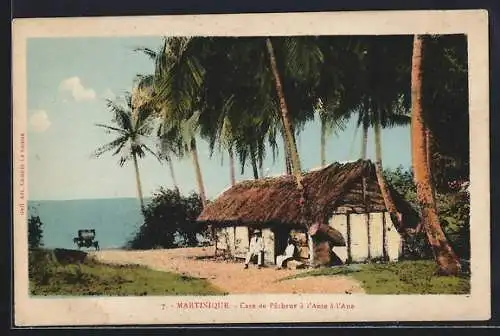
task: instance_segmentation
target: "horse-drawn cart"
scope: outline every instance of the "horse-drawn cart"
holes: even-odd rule
[[[81,229],[83,230],[78,230],[78,237],[73,238],[73,242],[77,245],[79,249],[83,247],[88,248],[93,247],[97,250],[99,250],[99,242],[95,240],[95,229]]]

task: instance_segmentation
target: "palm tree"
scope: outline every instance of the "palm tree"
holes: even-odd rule
[[[338,109],[339,104],[339,100],[336,101],[333,106],[325,107],[320,98],[317,108],[317,112],[321,123],[320,128],[320,161],[322,167],[326,166],[326,139],[333,134],[337,135],[339,131],[345,130],[349,117],[348,113],[343,112]]]
[[[198,151],[197,139],[199,132],[199,120],[200,112],[195,110],[187,119],[175,119],[170,116],[166,116],[164,120],[162,137],[164,137],[168,134],[172,134],[176,141],[180,141],[181,149],[178,153],[178,157],[183,157],[187,152],[192,160],[195,171],[195,176],[199,193],[203,207],[206,206],[207,200],[199,158]]]
[[[134,165],[138,196],[140,203],[141,209],[144,213],[144,203],[143,194],[139,172],[138,162],[137,158],[144,158],[147,152],[159,159],[155,152],[150,149],[144,142],[144,138],[149,136],[152,130],[150,122],[151,111],[147,108],[143,107],[133,110],[132,96],[128,93],[125,97],[126,105],[122,106],[110,100],[107,100],[107,106],[114,115],[113,120],[114,125],[96,124],[97,126],[105,129],[107,133],[113,133],[117,135],[116,139],[98,148],[93,154],[97,159],[107,152],[112,152],[112,155],[120,155],[119,164],[121,167],[131,159]]]
[[[423,223],[426,234],[434,254],[438,267],[439,273],[443,275],[456,275],[461,271],[461,266],[457,257],[448,242],[441,227],[432,190],[430,171],[427,158],[426,129],[427,129],[425,117],[423,109],[423,83],[424,77],[422,61],[422,56],[425,49],[425,37],[420,35],[415,35],[413,43],[412,63],[411,72],[411,92],[412,114],[411,118],[412,144],[412,160],[417,191],[417,197],[421,210]]]
[[[262,164],[264,153],[263,139],[267,138],[275,155],[276,144],[274,126],[268,120],[280,120],[282,124],[281,130],[286,144],[284,153],[289,153],[295,166],[299,163],[293,127],[293,123],[304,115],[297,109],[294,117],[290,115],[287,104],[283,106],[285,91],[293,87],[281,79],[277,63],[271,39],[253,38],[193,38],[186,41],[177,60],[178,74],[169,78],[171,82],[180,81],[193,94],[189,97],[183,93],[185,103],[188,99],[196,105],[201,114],[200,118],[201,132],[209,141],[211,148],[221,139],[221,130],[225,120],[229,119],[232,125],[241,125],[242,114],[251,125],[260,124],[268,126],[259,128],[259,132],[237,130],[240,137],[247,138],[247,148],[240,146],[234,150],[239,151],[240,163],[249,157],[254,173],[254,177],[258,177],[258,170]],[[280,49],[288,47],[293,50],[294,43],[279,40]],[[279,119],[270,116],[276,113],[277,100],[282,107]],[[167,90],[158,90],[158,96],[167,97]],[[300,179],[300,165],[293,171]],[[262,51],[266,51],[269,56],[268,60],[262,57]],[[174,39],[170,38],[168,43],[179,44]],[[280,50],[280,59],[285,59],[284,52]],[[274,79],[274,97],[271,91]],[[231,104],[232,99],[237,104]]]
[[[393,113],[386,116],[384,120],[376,120],[374,125],[375,145],[375,170],[377,179],[386,208],[392,216],[393,221],[400,225],[402,224],[402,218],[391,195],[388,185],[387,186],[383,172],[381,134],[381,128],[385,128],[408,125],[411,121],[410,117],[404,114],[397,113]]]
[[[270,126],[264,115],[264,119],[252,118],[243,118],[240,124],[233,128],[233,134],[232,134],[235,150],[238,155],[241,167],[241,173],[243,174],[247,159],[248,159],[252,168],[254,179],[259,179],[259,175],[263,177],[261,171],[264,158],[266,154],[265,146],[266,140],[269,134],[268,131]]]
[[[234,152],[232,148],[229,148],[228,151],[229,162],[230,170],[230,178],[231,186],[233,186],[236,184],[235,171],[235,167]]]
[[[201,168],[199,161],[198,151],[197,146],[197,138],[199,123],[199,118],[200,112],[196,110],[188,119],[182,120],[180,126],[182,130],[182,134],[181,139],[183,139],[185,149],[189,152],[192,159],[195,170],[195,175],[198,187],[199,192],[203,207],[206,206],[206,196],[203,179]]]
[[[139,80],[139,87],[144,87],[148,89],[149,95],[147,105],[152,107],[160,118],[162,123],[158,135],[160,139],[162,151],[170,167],[171,175],[173,172],[171,153],[178,157],[183,157],[187,152],[191,156],[195,170],[195,175],[202,204],[206,206],[206,196],[197,148],[197,141],[199,118],[200,113],[196,109],[197,90],[200,86],[200,74],[196,70],[200,68],[190,63],[182,63],[183,53],[189,42],[189,38],[175,38],[169,39],[165,38],[160,50],[156,51],[146,48],[135,49],[144,53],[155,62],[155,75],[145,76]],[[187,66],[190,70],[185,72]],[[175,180],[173,174],[171,179]]]
[[[226,116],[223,121],[221,139],[219,142],[219,151],[222,151],[222,147],[224,147],[228,154],[229,162],[229,167],[230,181],[232,187],[236,184],[235,170],[234,151],[233,145],[234,143],[233,134],[233,129],[230,119]]]
[[[361,158],[366,159],[368,132],[370,126],[374,128],[376,157],[375,162],[377,180],[383,197],[386,208],[395,222],[401,224],[401,216],[398,212],[385,181],[383,174],[381,136],[381,128],[407,125],[411,121],[408,115],[409,105],[409,65],[408,61],[411,50],[410,40],[405,36],[387,36],[389,37],[361,38],[354,53],[360,71],[350,76],[357,78],[359,83],[355,88],[358,92],[358,104],[355,111],[358,115],[357,126],[363,129],[362,136]]]
[[[246,131],[239,136],[249,136],[248,149],[240,148],[243,152],[239,159],[248,157],[257,175],[264,154],[262,138],[268,138],[274,153],[277,148],[275,138],[277,128],[282,132],[285,145],[285,157],[289,156],[298,182],[301,178],[300,165],[295,138],[295,133],[300,130],[300,124],[311,118],[314,98],[302,93],[307,90],[306,79],[315,72],[313,67],[320,57],[314,53],[311,57],[309,52],[303,52],[309,38],[264,38],[191,38],[186,44],[179,59],[183,64],[182,69],[188,72],[181,76],[190,80],[182,82],[198,93],[189,98],[197,102],[197,106],[201,113],[201,133],[207,137],[212,147],[220,138],[220,131],[226,117],[235,125],[240,125],[243,115],[252,126],[260,123],[269,127],[260,127],[258,134]],[[306,64],[311,70],[304,73],[301,64]],[[188,83],[199,79],[196,89]],[[281,127],[276,127],[275,122],[279,122]]]
[[[296,144],[294,140],[294,134],[292,128],[291,120],[287,105],[281,77],[279,73],[275,54],[272,42],[270,37],[266,37],[266,46],[269,56],[271,69],[275,80],[276,90],[280,106],[281,114],[288,153],[290,155],[292,171],[295,176],[298,189],[303,189],[301,181],[302,181],[301,165]]]
[[[175,172],[173,164],[173,157],[181,157],[184,155],[182,142],[175,130],[164,131],[161,123],[157,128],[158,150],[158,156],[161,160],[166,162],[169,168],[170,177],[175,190],[179,191],[178,183],[175,176]],[[132,104],[135,109],[142,108],[151,108],[150,103],[152,98],[154,87],[154,75],[148,74],[149,75],[138,74],[135,79],[132,96]],[[156,52],[146,48],[137,48],[136,51],[140,51],[151,57],[156,57]],[[159,113],[156,109],[151,109],[153,116],[158,117]]]
[[[182,141],[179,136],[177,130],[173,129],[165,131],[161,124],[157,131],[158,147],[159,156],[162,160],[166,162],[169,168],[170,176],[175,190],[179,191],[179,189],[175,174],[173,162],[174,157],[180,158],[184,156],[184,147]]]
[[[177,130],[172,128],[168,130],[164,130],[164,126],[161,122],[157,128],[156,136],[158,141],[158,155],[162,161],[166,162],[168,166],[171,179],[175,190],[179,191],[178,184],[175,175],[173,161],[174,156],[178,158],[184,157],[185,154],[182,141]],[[150,105],[154,91],[154,75],[149,74],[147,75],[140,74],[136,76],[134,89],[132,96],[133,105],[137,108],[143,107],[151,108],[152,114],[157,120],[161,115],[162,112]],[[150,57],[156,57],[157,53],[147,48],[138,48],[135,50],[143,52]]]

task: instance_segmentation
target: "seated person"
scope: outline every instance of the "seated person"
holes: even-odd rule
[[[277,256],[277,269],[281,269],[283,267],[283,263],[288,260],[293,258],[295,254],[296,247],[294,242],[292,238],[288,238],[287,245],[283,255],[281,255]]]
[[[259,269],[262,267],[263,261],[263,257],[264,247],[262,235],[260,230],[255,230],[253,235],[250,241],[249,251],[247,253],[245,261],[245,265],[244,268],[247,269],[249,263],[252,258],[252,257],[257,256],[257,266]]]

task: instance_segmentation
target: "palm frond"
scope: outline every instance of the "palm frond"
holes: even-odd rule
[[[113,126],[102,124],[96,124],[97,127],[104,128],[108,134],[112,131],[119,133],[118,138],[98,148],[93,154],[94,157],[99,157],[106,152],[111,151],[113,156],[121,154],[118,164],[122,166],[130,159],[136,155],[141,158],[146,154],[142,147],[145,147],[147,152],[149,152],[149,148],[141,142],[142,138],[150,135],[152,128],[150,123],[151,109],[145,105],[138,109],[134,115],[130,95],[125,95],[125,101],[127,106],[120,105],[115,101],[108,99],[107,104],[109,111],[113,113],[113,117],[112,121],[117,125]],[[130,142],[130,149],[125,150],[125,145]],[[158,156],[154,154],[156,158]]]
[[[108,99],[107,101],[107,105],[109,109],[113,112],[113,119],[121,129],[125,130],[128,132],[132,131],[133,129],[131,117],[131,110],[119,105],[113,101]]]
[[[142,144],[142,146],[141,146],[145,151],[150,153],[152,155],[161,163],[161,157],[147,146],[148,145]]]
[[[120,145],[116,147],[116,150],[111,154],[114,156],[118,154],[122,151],[124,147],[127,143],[129,141],[121,141]]]
[[[119,160],[118,163],[120,167],[123,167],[125,163],[129,161],[131,158],[132,160],[132,155],[129,153],[122,155]]]
[[[390,128],[398,126],[406,126],[410,124],[411,122],[411,117],[407,115],[405,115],[391,114],[390,116],[381,122],[381,126],[385,128]]]
[[[114,150],[117,148],[121,148],[119,147],[122,146],[122,143],[126,143],[128,139],[127,140],[127,136],[122,136],[100,147],[96,150],[94,152],[92,155],[97,158],[101,157],[104,153]]]
[[[106,129],[106,133],[110,134],[112,130],[113,131],[123,134],[126,134],[127,132],[127,131],[120,128],[115,127],[103,124],[98,123],[94,125],[98,127],[104,128]]]
[[[143,47],[136,47],[138,48],[134,48],[134,52],[140,52],[144,54],[152,60],[155,60],[157,57],[157,52],[149,48]]]

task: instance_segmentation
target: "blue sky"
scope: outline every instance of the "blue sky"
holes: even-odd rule
[[[111,114],[105,106],[105,98],[119,97],[126,91],[130,90],[136,74],[153,72],[153,64],[148,58],[132,49],[141,46],[156,49],[161,45],[161,37],[112,38],[40,38],[28,40],[27,70],[28,82],[28,160],[29,198],[33,200],[129,197],[137,197],[136,187],[132,163],[122,167],[118,167],[118,158],[108,154],[99,159],[91,158],[91,153],[99,146],[113,139],[112,135],[106,134],[94,124],[111,122]],[[229,170],[227,157],[217,153],[210,159],[208,153],[208,145],[200,140],[199,152],[206,192],[211,199],[229,186]],[[384,167],[410,166],[410,129],[406,127],[382,131]],[[360,150],[361,132],[351,122],[345,131],[328,139],[327,148],[327,161],[357,160]],[[161,186],[169,188],[172,184],[168,167],[150,156],[139,162],[144,195],[149,196]],[[310,122],[298,139],[299,151],[302,165],[306,170],[320,165],[319,142],[319,123]],[[194,170],[190,158],[175,161],[174,167],[181,192],[186,193],[196,190]],[[270,154],[263,165],[267,175],[278,175],[284,172],[284,161],[281,151],[274,164]],[[252,178],[250,165],[243,175],[237,174],[237,180]],[[374,148],[371,140],[368,150],[370,157],[374,158]],[[369,138],[373,140],[373,135],[370,131]]]

